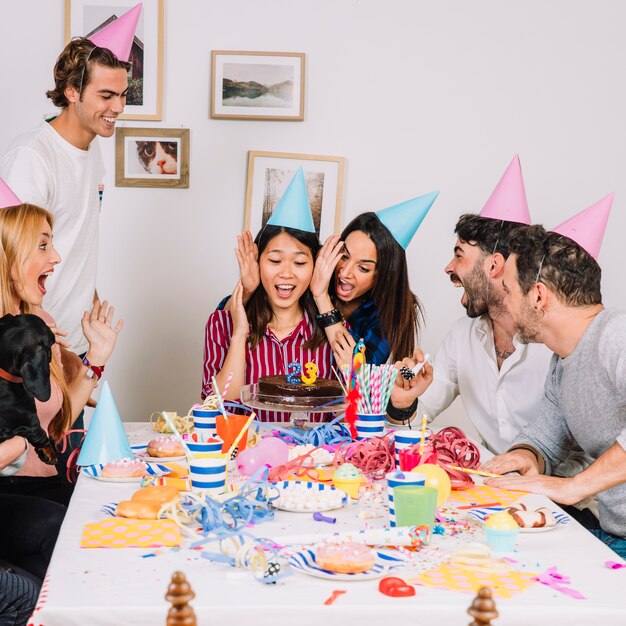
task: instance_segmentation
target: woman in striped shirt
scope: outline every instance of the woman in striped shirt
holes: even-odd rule
[[[315,322],[316,307],[309,289],[315,258],[320,247],[316,234],[292,228],[265,225],[253,244],[249,232],[240,236],[237,254],[242,275],[225,310],[216,310],[208,319],[205,331],[205,349],[202,394],[203,399],[213,391],[211,382],[213,375],[221,389],[230,373],[234,372],[226,399],[239,399],[241,387],[255,382],[262,376],[286,374],[289,363],[296,362],[303,364],[310,361],[317,364],[319,377],[332,377],[332,351],[323,332]],[[259,411],[261,421],[278,422],[288,421],[289,413]],[[242,283],[247,274],[254,274],[257,286],[248,298]],[[322,421],[323,415],[311,415],[312,421]]]

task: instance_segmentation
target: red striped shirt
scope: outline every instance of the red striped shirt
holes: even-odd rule
[[[326,341],[316,349],[307,349],[302,346],[313,334],[313,324],[306,311],[302,320],[294,330],[281,341],[273,333],[268,326],[260,343],[253,351],[246,342],[246,349],[244,379],[245,384],[256,383],[259,377],[273,375],[286,374],[288,363],[297,362],[303,366],[308,362],[314,362],[318,368],[318,377],[335,378],[331,368],[333,362],[332,349]],[[228,311],[216,310],[208,319],[205,330],[205,348],[203,370],[202,399],[213,392],[211,380],[222,368],[230,345],[232,333],[232,319]],[[266,422],[288,422],[291,414],[283,412],[258,411],[259,420]],[[311,414],[307,417],[311,422],[324,422],[331,414]]]

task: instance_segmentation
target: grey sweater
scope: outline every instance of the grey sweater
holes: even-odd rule
[[[626,311],[604,310],[598,314],[585,331],[573,353],[564,359],[554,355],[546,380],[543,400],[538,417],[524,428],[513,444],[529,443],[540,451],[545,461],[547,474],[566,457],[576,441],[588,456],[596,459],[616,442],[626,450]],[[626,482],[598,494],[600,525],[607,532],[626,539]]]

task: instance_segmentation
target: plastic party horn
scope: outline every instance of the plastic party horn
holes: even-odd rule
[[[394,493],[394,506],[397,526],[408,526],[425,525],[432,528],[435,518],[437,503],[438,491],[432,487],[403,485],[395,488]]]

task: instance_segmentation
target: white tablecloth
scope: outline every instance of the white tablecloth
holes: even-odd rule
[[[348,622],[362,626],[392,623],[396,626],[467,625],[471,620],[466,611],[474,595],[418,586],[415,597],[397,599],[384,596],[378,590],[378,581],[342,582],[321,580],[298,572],[275,585],[264,585],[251,580],[236,580],[234,568],[202,559],[199,552],[187,549],[81,549],[79,545],[83,524],[105,518],[99,510],[103,504],[127,499],[137,488],[137,484],[100,482],[83,475],[79,479],[51,563],[40,607],[34,615],[33,624],[49,626],[98,626],[113,625],[158,626],[164,624],[169,606],[164,597],[172,572],[182,569],[197,595],[192,603],[200,625],[219,624],[286,626],[305,624],[345,626]],[[508,600],[496,599],[499,616],[496,626],[526,626],[539,623],[577,625],[625,626],[626,622],[626,569],[610,570],[604,566],[606,560],[620,560],[615,554],[574,521],[568,525],[540,534],[519,534],[517,558],[537,563],[537,572],[557,564],[559,572],[570,577],[572,586],[585,596],[586,600],[576,600],[538,584]],[[334,526],[313,521],[309,514],[277,512],[274,521],[257,526],[254,530],[258,535],[280,540],[281,535],[307,532],[324,533],[364,527],[357,517],[358,505],[331,512],[338,520]],[[143,427],[129,424],[131,443],[145,440],[148,431]],[[335,588],[348,590],[331,607],[322,604]],[[434,544],[445,547],[446,537],[434,536]],[[533,495],[539,505],[546,500]],[[392,574],[403,576],[401,569]]]

